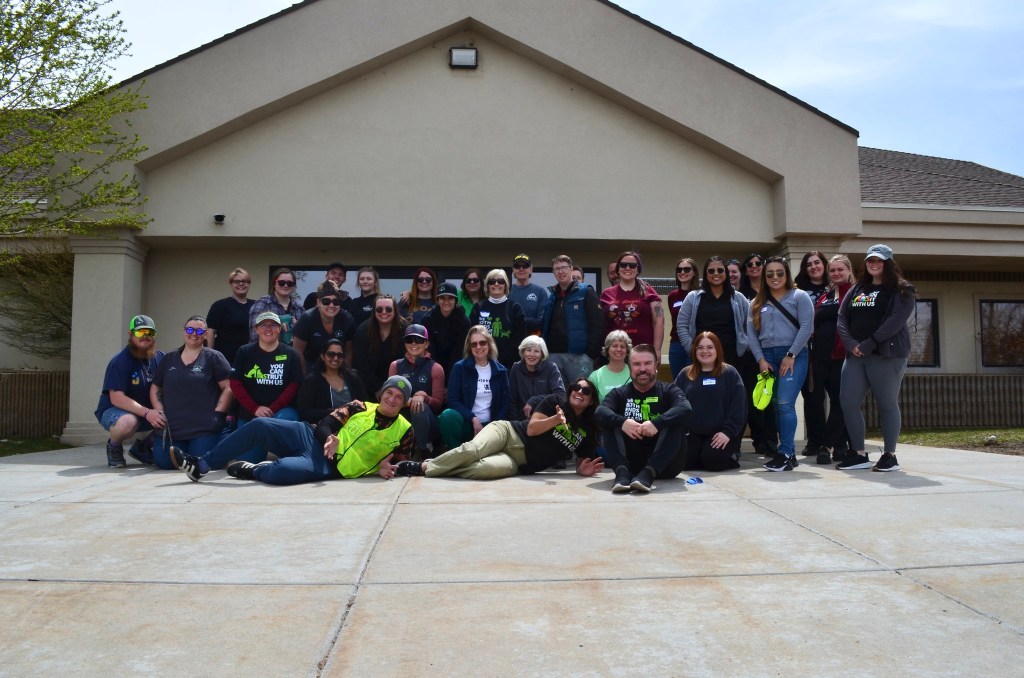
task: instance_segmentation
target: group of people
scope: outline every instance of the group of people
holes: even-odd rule
[[[422,266],[399,300],[380,292],[378,273],[369,267],[359,270],[357,297],[344,293],[345,266],[333,262],[317,291],[299,304],[292,270],[274,270],[268,296],[249,301],[250,275],[239,267],[228,275],[232,295],[213,304],[207,317],[192,316],[185,321],[181,347],[165,355],[156,349],[156,324],[145,314],[130,319],[128,345],[109,362],[96,417],[110,433],[106,455],[109,466],[125,466],[123,443],[140,432],[153,431],[127,452],[141,463],[183,470],[193,481],[219,467],[236,476],[280,485],[373,474],[493,478],[562,467],[574,457],[578,474],[590,477],[606,466],[614,472],[613,492],[650,492],[656,479],[672,478],[687,469],[725,470],[739,467],[740,441],[748,424],[759,452],[769,453],[768,471],[794,468],[795,396],[805,389],[810,450],[835,454],[839,468],[869,468],[860,404],[871,387],[881,410],[885,449],[874,470],[898,470],[894,447],[899,430],[898,389],[909,351],[906,323],[915,296],[885,244],[869,249],[864,274],[855,283],[849,259],[839,254],[827,263],[820,252],[807,253],[795,282],[784,259],[751,255],[741,264],[710,256],[699,276],[694,260],[682,258],[675,269],[678,289],[669,295],[671,384],[658,379],[665,325],[661,296],[642,279],[643,263],[637,252],[624,252],[608,267],[616,282],[601,292],[575,277],[572,259],[562,254],[551,261],[556,284],[547,289],[531,282],[532,262],[524,253],[513,258],[511,281],[503,269],[468,269],[459,289]],[[750,404],[750,372],[775,374],[774,412],[758,418]]]

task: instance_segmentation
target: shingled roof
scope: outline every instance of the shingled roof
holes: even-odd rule
[[[870,203],[1024,208],[1024,177],[1000,171],[971,162],[881,149],[861,147],[859,151],[861,202]]]

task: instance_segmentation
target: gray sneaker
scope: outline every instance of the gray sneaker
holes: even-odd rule
[[[108,467],[115,468],[126,468],[126,461],[122,445],[113,443],[108,439],[106,450]]]

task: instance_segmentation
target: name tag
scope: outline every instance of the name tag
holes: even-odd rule
[[[716,378],[713,377],[703,378],[702,385],[707,386],[716,385]]]

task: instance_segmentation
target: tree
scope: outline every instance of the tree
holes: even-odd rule
[[[0,247],[0,287],[3,291],[0,311],[10,332],[0,335],[0,341],[40,356],[53,356],[54,346],[42,346],[38,353],[27,344],[21,311],[31,311],[38,303],[27,295],[29,288],[69,288],[67,235],[100,233],[111,227],[142,228],[148,220],[140,208],[143,201],[131,165],[145,149],[131,129],[129,115],[146,107],[138,88],[111,87],[109,65],[129,48],[118,12],[104,13],[109,0],[0,0]],[[33,333],[68,336],[62,324],[70,322],[70,295],[66,295],[67,307],[48,311],[32,325]],[[47,264],[40,263],[49,255],[56,258]],[[55,316],[64,318],[57,326],[52,323]],[[64,295],[49,302],[64,302]]]

